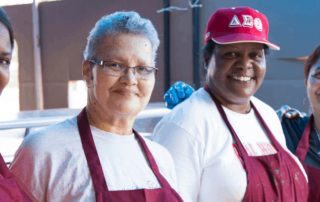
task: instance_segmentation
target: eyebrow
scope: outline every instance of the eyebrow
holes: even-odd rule
[[[0,56],[11,56],[12,54],[12,52],[0,52]]]

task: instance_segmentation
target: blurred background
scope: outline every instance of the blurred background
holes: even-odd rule
[[[82,54],[88,33],[98,19],[102,16],[118,10],[134,10],[152,21],[158,30],[161,42],[157,62],[159,71],[154,92],[151,101],[162,101],[163,93],[175,81],[182,80],[197,88],[203,85],[205,72],[203,66],[201,52],[203,41],[203,31],[209,15],[218,8],[236,6],[249,6],[257,9],[267,15],[270,25],[270,40],[281,47],[281,51],[270,51],[267,61],[267,74],[263,85],[257,94],[257,96],[275,108],[279,108],[282,104],[288,104],[301,110],[308,111],[308,107],[303,78],[303,57],[309,54],[320,41],[320,27],[318,22],[320,10],[320,1],[316,0],[301,1],[295,0],[261,0],[257,1],[243,0],[151,0],[59,0],[55,1],[25,0],[1,0],[0,4],[8,13],[12,21],[16,38],[16,45],[14,59],[11,66],[10,84],[4,91],[0,98],[0,113],[39,109],[66,108],[79,108],[85,105],[86,99],[86,88],[82,80],[81,70]]]

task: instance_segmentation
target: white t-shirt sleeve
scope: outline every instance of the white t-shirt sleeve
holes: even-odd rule
[[[47,183],[48,175],[47,170],[45,165],[51,164],[45,159],[43,159],[43,155],[37,152],[36,144],[31,144],[33,137],[28,136],[23,142],[16,153],[13,161],[10,168],[12,172],[16,177],[17,180],[24,186],[25,186],[34,197],[35,198],[40,201],[45,201],[45,194],[41,194],[46,192],[48,181]],[[44,169],[38,169],[42,167]]]
[[[197,140],[183,129],[172,122],[169,122],[163,123],[158,124],[154,131],[153,140],[157,142],[166,147],[171,154],[175,164],[178,182],[178,192],[186,202],[192,202],[197,201],[197,196],[199,192],[201,175],[203,164],[203,159],[199,159],[203,154],[203,145]]]

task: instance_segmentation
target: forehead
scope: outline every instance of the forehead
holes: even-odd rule
[[[142,35],[137,34],[125,33],[118,33],[116,34],[110,34],[103,37],[99,41],[96,47],[96,49],[121,49],[125,48],[128,49],[135,48],[146,49],[151,49],[151,43],[148,38]]]
[[[10,37],[9,32],[5,26],[1,23],[0,24],[0,51],[1,55],[6,54],[11,54],[12,50],[12,48],[10,42]]]
[[[109,35],[105,36],[100,40],[95,48],[95,57],[106,60],[120,60],[124,62],[129,61],[139,61],[147,63],[153,62],[154,58],[153,57],[151,44],[150,40],[146,37],[142,35],[134,34],[120,33],[122,34]]]
[[[221,49],[222,50],[226,49],[243,50],[249,49],[254,50],[263,50],[264,48],[264,44],[258,43],[237,43],[233,44],[223,44],[225,45],[219,44],[217,45],[217,49]]]

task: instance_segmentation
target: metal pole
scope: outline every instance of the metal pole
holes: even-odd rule
[[[196,89],[200,87],[200,55],[200,43],[199,39],[200,31],[200,9],[199,7],[196,7],[192,8],[192,17],[193,37],[193,76],[194,86]],[[197,0],[193,0],[192,3],[194,3],[198,1]],[[198,2],[199,4],[201,1]]]
[[[170,68],[171,70],[170,63],[170,11],[165,11],[163,12],[164,16],[164,81],[164,89],[165,91],[170,88],[171,82],[171,75]],[[163,7],[166,8],[170,7],[170,0],[164,0],[163,3]]]
[[[38,0],[33,0],[32,9],[33,29],[33,39],[34,59],[34,66],[35,86],[35,95],[36,109],[43,109],[43,90],[42,73],[41,56],[40,39],[39,18],[39,12],[38,7],[39,3]]]

